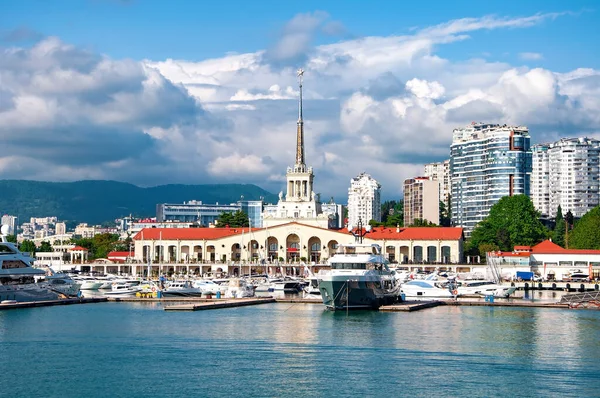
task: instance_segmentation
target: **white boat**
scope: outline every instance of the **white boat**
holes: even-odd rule
[[[401,294],[404,294],[405,299],[412,300],[446,298],[451,298],[455,297],[453,289],[452,291],[446,286],[434,280],[425,279],[423,280],[412,280],[402,284],[401,287]]]
[[[289,277],[285,277],[281,279],[271,279],[270,282],[271,291],[281,291],[289,293],[296,293],[302,290],[301,282],[295,279]]]
[[[487,281],[475,280],[473,281],[461,281],[457,282],[457,291],[459,296],[471,296],[475,295],[482,296],[487,296],[492,295],[495,297],[504,298],[509,296],[516,291],[516,287],[507,285],[502,285],[492,281]]]
[[[216,283],[211,280],[200,279],[193,282],[192,286],[200,289],[201,293],[205,295],[208,294],[216,295],[218,292],[225,293],[227,289],[227,285],[221,285]]]
[[[254,287],[243,279],[235,278],[234,279],[230,279],[227,291],[226,290],[225,297],[228,298],[241,298],[254,297],[255,295]]]
[[[46,275],[43,279],[38,280],[38,283],[46,283],[47,287],[51,290],[64,295],[68,297],[77,297],[79,294],[81,285],[74,280],[70,275],[63,273],[54,273],[50,275]]]
[[[307,279],[305,285],[303,286],[303,290],[306,295],[320,295],[319,284],[317,276],[312,272],[308,266],[304,265],[304,274]]]
[[[304,286],[303,290],[304,290],[305,294],[310,295],[320,295],[319,284],[318,277],[314,276],[310,278],[309,277],[308,284]]]
[[[187,281],[176,281],[172,282],[161,291],[163,297],[200,297],[202,294],[202,290],[198,287],[194,287],[191,282]]]
[[[80,288],[82,290],[98,290],[104,283],[104,281],[100,281],[95,278],[96,277],[81,275],[79,275],[73,278],[75,281],[81,285]]]
[[[400,294],[400,285],[388,267],[388,261],[382,253],[380,245],[359,243],[348,245],[340,245],[337,252],[327,261],[332,269],[319,271],[318,276],[319,287],[324,304],[328,309],[337,310],[360,309],[377,309],[383,305],[391,304],[397,301]]]
[[[132,286],[126,283],[114,283],[111,290],[103,293],[105,297],[113,298],[126,297],[134,297],[138,292],[142,292],[142,287],[138,285]]]
[[[35,283],[35,276],[44,276],[46,271],[32,267],[33,259],[19,251],[14,243],[7,242],[5,237],[8,233],[8,226],[3,225],[0,230],[0,302],[24,302],[54,300],[58,299],[58,293],[48,289],[47,283]]]

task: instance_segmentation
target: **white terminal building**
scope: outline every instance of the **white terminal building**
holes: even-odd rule
[[[580,217],[599,204],[599,173],[600,141],[588,138],[565,138],[553,143],[536,145],[532,148],[533,154],[532,190],[531,194],[532,200],[537,210],[541,212],[543,217],[554,218],[557,213],[558,206],[562,208],[563,215],[570,210],[574,217]]]
[[[364,172],[351,180],[351,184],[348,191],[348,225],[353,226],[357,226],[360,219],[365,226],[370,220],[381,221],[381,185],[373,178]]]
[[[450,161],[452,192],[452,221],[454,225],[464,227],[467,238],[477,224],[487,217],[492,206],[503,197],[521,194],[530,195],[530,176],[532,169],[529,129],[523,126],[513,126],[475,122],[468,126],[453,130],[453,141],[451,145],[451,157]]]

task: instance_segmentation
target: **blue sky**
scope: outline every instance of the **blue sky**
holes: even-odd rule
[[[23,0],[15,1],[1,0],[0,26],[6,31],[26,27],[47,36],[58,36],[67,42],[87,47],[116,58],[150,59],[155,60],[169,58],[195,60],[218,57],[230,52],[250,52],[265,48],[275,40],[279,29],[296,14],[321,10],[343,25],[346,37],[402,35],[410,33],[412,28],[430,26],[454,19],[492,15],[516,17],[541,13],[571,11],[573,15],[562,18],[560,23],[546,22],[527,30],[481,31],[473,35],[474,40],[461,42],[444,49],[440,54],[451,59],[461,59],[482,56],[492,60],[515,60],[520,52],[544,53],[544,58],[536,64],[563,71],[577,67],[598,67],[599,55],[593,48],[600,32],[598,2],[594,1],[451,1],[423,1],[410,3],[399,1],[275,1],[192,1],[130,0]],[[316,45],[339,40],[339,36],[333,37],[322,35],[316,39]]]
[[[0,177],[43,180],[112,179],[148,186],[166,183],[202,183],[225,182],[255,183],[275,193],[285,188],[285,169],[294,161],[295,127],[298,92],[295,71],[302,66],[305,70],[306,162],[315,168],[317,193],[343,201],[351,178],[366,171],[382,183],[385,198],[399,197],[403,179],[423,174],[423,163],[447,159],[453,128],[475,121],[528,125],[533,143],[551,141],[567,136],[600,136],[599,10],[596,1],[424,1],[411,3],[394,1],[161,1],[139,0],[0,0],[0,143],[5,149],[0,157]]]

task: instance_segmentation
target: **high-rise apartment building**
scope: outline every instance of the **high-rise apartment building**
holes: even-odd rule
[[[581,217],[600,203],[599,188],[599,175],[600,141],[588,138],[566,138],[550,144],[542,144],[534,146],[533,151],[534,155],[532,180],[537,186],[532,188],[532,199],[536,209],[549,218],[556,217],[558,206],[561,206],[563,214],[569,211],[576,217]]]
[[[3,215],[1,219],[1,225],[7,225],[8,227],[8,234],[13,236],[16,232],[16,227],[17,227],[16,223],[17,217],[15,216],[7,215]]]
[[[541,214],[541,218],[548,218],[550,214],[550,191],[549,187],[550,181],[549,154],[548,152],[549,144],[539,144],[532,146],[532,163],[531,186],[531,199],[535,207]]]
[[[371,220],[381,222],[381,185],[367,173],[362,173],[355,178],[351,179],[351,184],[348,193],[348,224],[355,227],[360,219],[365,226]]]
[[[55,225],[55,235],[62,235],[66,234],[66,223],[64,222],[57,222]]]
[[[451,195],[450,165],[450,161],[449,159],[442,162],[437,162],[433,163],[425,164],[424,172],[424,176],[428,177],[432,180],[438,181],[439,187],[439,200],[444,202],[447,206],[449,203]]]
[[[530,195],[530,176],[532,169],[532,153],[530,147],[530,137],[527,127],[480,123],[473,123],[467,127],[454,129],[450,160],[452,195],[452,221],[454,225],[463,227],[467,238],[479,222],[489,215],[490,208],[503,197],[521,194]]]
[[[413,225],[416,219],[426,220],[435,224],[439,224],[439,182],[428,177],[417,177],[404,180],[404,226],[408,226]]]

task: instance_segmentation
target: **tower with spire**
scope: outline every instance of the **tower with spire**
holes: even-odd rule
[[[300,69],[297,72],[299,87],[298,118],[296,136],[296,157],[294,166],[288,168],[286,175],[287,187],[286,201],[295,202],[304,202],[314,200],[313,185],[314,174],[311,167],[307,167],[305,161],[304,130],[302,94],[304,70]]]
[[[295,162],[293,166],[287,168],[286,177],[287,190],[285,195],[280,191],[278,204],[265,208],[263,215],[263,226],[267,227],[294,221],[326,228],[328,227],[328,215],[323,214],[320,200],[313,190],[314,176],[312,167],[306,166],[305,152],[303,109],[303,82],[304,70],[299,69],[297,73],[299,88],[298,115],[296,134],[296,141]]]

